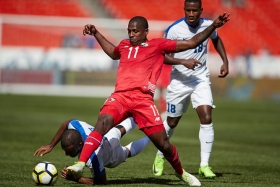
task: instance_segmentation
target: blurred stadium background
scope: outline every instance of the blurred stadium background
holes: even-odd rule
[[[162,37],[165,29],[169,24],[184,16],[183,7],[184,0],[80,0],[0,0],[0,93],[43,94],[89,96],[107,96],[113,91],[118,61],[112,61],[102,50],[93,37],[83,36],[82,32],[84,25],[89,23],[93,24],[113,43],[117,45],[120,40],[127,37],[126,31],[128,20],[135,15],[142,15],[148,19],[150,27],[149,38]],[[246,100],[247,99],[266,99],[280,101],[280,13],[279,0],[203,0],[203,16],[212,19],[224,12],[231,12],[231,21],[218,31],[224,42],[230,62],[230,75],[225,79],[218,79],[217,75],[222,62],[210,41],[208,60],[208,66],[211,72],[214,96]]]

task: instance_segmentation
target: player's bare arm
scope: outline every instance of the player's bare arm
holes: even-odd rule
[[[61,125],[61,126],[55,135],[52,140],[48,145],[44,145],[40,147],[40,148],[35,151],[34,156],[38,157],[39,156],[43,156],[48,153],[52,151],[52,150],[57,144],[61,139],[62,135],[67,128],[68,123],[69,125],[70,120],[66,121]]]
[[[180,59],[174,58],[168,55],[165,55],[164,63],[170,65],[184,65],[186,68],[194,70],[195,67],[202,64],[201,63],[201,62],[195,59]]]
[[[209,26],[203,31],[200,33],[199,33],[193,37],[189,40],[185,40],[177,41],[176,49],[176,53],[177,52],[183,51],[188,49],[192,49],[196,47],[209,37],[214,30],[222,26],[231,19],[229,18],[230,14],[225,13],[223,14],[218,16],[218,18]]]
[[[213,40],[212,41],[213,44],[216,50],[220,56],[223,62],[223,63],[220,69],[220,74],[219,72],[218,77],[223,78],[227,76],[229,72],[228,61],[225,48],[223,44],[222,40],[218,35],[218,38]]]
[[[118,60],[119,58],[118,56],[114,54],[114,51],[115,45],[114,45],[109,41],[98,31],[94,25],[91,25],[89,24],[84,26],[83,35],[90,35],[94,36],[102,48],[105,53],[111,58],[114,60]]]

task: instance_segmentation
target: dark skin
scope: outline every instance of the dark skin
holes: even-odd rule
[[[62,124],[50,143],[46,145],[41,146],[40,148],[35,151],[34,156],[38,157],[39,156],[43,156],[46,154],[51,152],[52,150],[57,144],[61,139],[62,136],[68,125],[71,120],[67,120],[69,121],[66,121]],[[93,178],[85,177],[78,177],[80,178],[75,177],[66,171],[66,167],[61,170],[61,177],[68,180],[74,181],[81,184],[107,184],[107,181],[106,172],[96,181],[95,182]],[[66,156],[75,157],[80,153],[83,147],[84,143],[82,136],[80,138],[80,142],[74,145],[70,145],[69,147],[61,147],[64,151]],[[124,127],[120,125],[115,126],[120,130],[122,136],[126,134],[126,131]],[[131,157],[131,153],[129,149],[126,148],[126,149],[128,153],[128,157]]]
[[[198,34],[189,40],[177,41],[176,48],[176,52],[185,51],[183,50],[191,49],[196,47],[206,39],[207,39],[214,30],[224,25],[229,19],[229,14],[224,13],[215,20],[212,25],[207,28],[202,32]],[[136,46],[142,43],[147,41],[147,36],[149,32],[148,28],[145,28],[144,24],[137,20],[131,20],[128,25],[127,31],[131,45]],[[110,42],[98,31],[94,25],[85,25],[83,32],[84,35],[88,34],[94,36],[106,54],[114,60],[118,60],[119,58],[114,52],[115,46]],[[157,148],[164,154],[168,155],[172,154],[173,148],[169,141],[165,129],[149,136],[150,139]],[[112,116],[108,114],[101,114],[98,118],[94,131],[96,131],[104,136],[114,125],[114,120]],[[190,65],[185,61],[176,61],[167,63],[171,65],[176,65],[181,64],[186,66]],[[194,67],[200,63],[194,59]]]
[[[198,26],[201,14],[202,14],[203,10],[200,3],[196,2],[185,2],[184,7],[184,11],[186,20],[190,26],[194,27]],[[218,36],[219,37],[214,40],[212,40],[213,45],[223,61],[223,63],[220,69],[220,73],[218,76],[219,78],[223,78],[227,76],[229,72],[228,65],[228,61],[225,49],[222,41],[220,37]],[[196,108],[196,111],[199,118],[201,124],[211,124],[212,122],[212,107],[208,105],[201,105]],[[167,120],[168,124],[171,128],[175,128],[178,124],[182,116],[176,117],[169,117],[168,115]],[[172,63],[172,61],[185,60],[183,59],[174,59],[170,57],[166,56],[165,61]],[[194,64],[190,64],[190,65],[185,67],[194,70],[195,66]]]

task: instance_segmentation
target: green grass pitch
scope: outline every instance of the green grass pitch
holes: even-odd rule
[[[197,176],[204,187],[249,187],[280,186],[280,103],[267,101],[238,101],[215,98],[216,109],[213,110],[213,120],[215,131],[215,141],[210,161],[211,166],[217,177],[213,180],[205,179],[198,177],[198,170],[200,159],[200,152],[198,135],[199,123],[196,112],[191,107],[183,117],[171,140],[177,147],[185,170]],[[27,187],[36,186],[31,176],[32,169],[39,161],[50,161],[56,166],[59,172],[64,166],[72,164],[77,159],[66,157],[58,144],[51,153],[39,158],[33,156],[34,151],[41,146],[49,143],[63,121],[70,119],[79,119],[94,125],[96,121],[99,109],[106,98],[55,97],[51,96],[37,96],[0,94],[0,183],[0,187]],[[107,169],[109,186],[116,187],[125,186],[129,187],[134,186],[160,187],[169,186],[186,186],[175,177],[173,169],[166,162],[164,175],[158,178],[152,175],[152,165],[156,151],[153,145],[149,144],[147,148],[137,156],[129,159],[118,167],[113,169]],[[136,130],[123,137],[122,144],[126,145],[131,141],[144,136],[141,131]],[[63,179],[59,176],[56,186],[70,187],[82,186]],[[85,168],[85,175],[90,176],[89,169]]]

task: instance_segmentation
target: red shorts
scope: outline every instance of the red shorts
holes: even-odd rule
[[[111,115],[114,119],[114,125],[118,124],[124,120],[129,117],[133,117],[134,121],[138,124],[138,130],[147,127],[151,127],[159,125],[163,125],[161,117],[157,109],[152,96],[148,94],[145,94],[140,91],[136,90],[137,91],[130,91],[113,93],[105,102],[103,106],[100,111],[99,115],[103,114],[107,114]]]
[[[145,127],[141,129],[144,133],[148,136],[157,132],[162,131],[160,130],[165,130],[163,123],[162,125],[159,125],[151,127]]]

